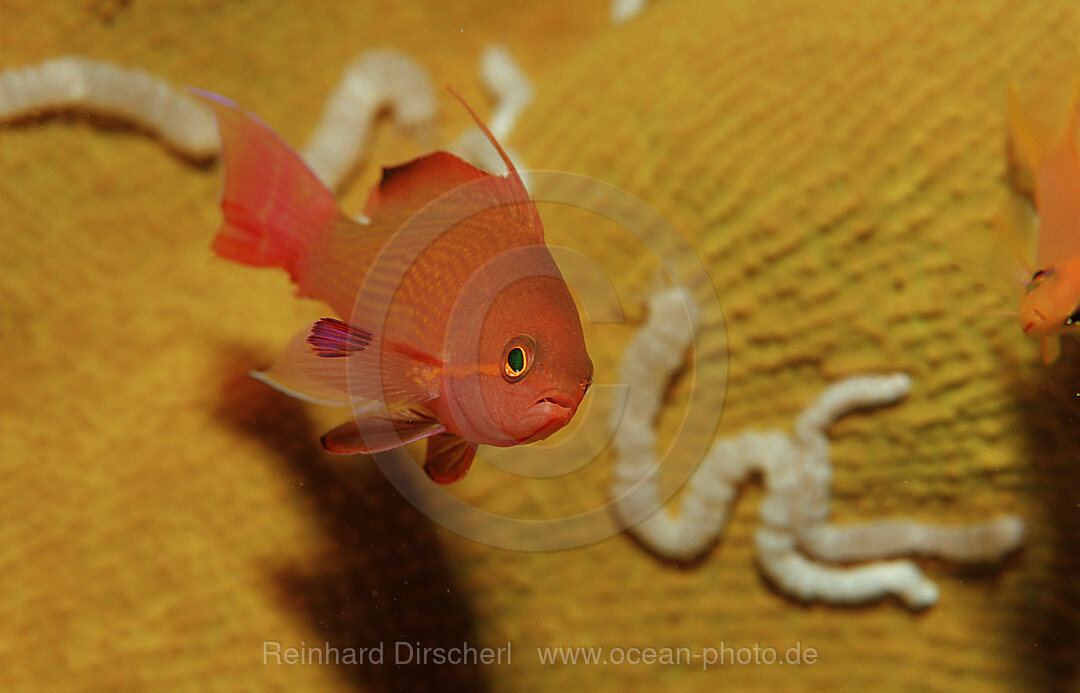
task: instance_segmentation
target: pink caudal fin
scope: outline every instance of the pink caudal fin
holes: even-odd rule
[[[214,250],[223,257],[252,266],[279,266],[287,270],[295,282],[299,284],[313,239],[341,213],[332,192],[323,185],[298,155],[262,122],[227,99],[211,92],[190,90],[205,100],[217,117],[224,161],[224,186],[222,205],[225,221],[213,244]]]

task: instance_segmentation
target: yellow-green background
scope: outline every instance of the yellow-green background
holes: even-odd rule
[[[0,0],[0,68],[17,67],[71,52],[143,68],[174,83],[219,91],[256,111],[291,143],[303,143],[348,60],[368,47],[401,48],[487,113],[475,65],[483,46],[504,42],[536,83],[536,97],[508,142],[530,166],[580,172],[608,181],[647,201],[674,223],[710,270],[726,315],[729,379],[723,392],[723,354],[708,333],[694,382],[725,402],[719,435],[786,425],[826,383],[851,372],[900,369],[913,375],[914,391],[901,405],[843,420],[834,430],[834,518],[840,522],[900,515],[955,524],[1013,511],[1031,523],[1026,548],[999,566],[971,568],[927,560],[921,564],[942,589],[939,605],[914,615],[891,600],[856,608],[803,605],[776,593],[756,569],[751,545],[761,487],[748,484],[719,547],[690,567],[666,565],[623,536],[571,551],[535,555],[489,548],[446,532],[402,499],[368,459],[333,459],[318,451],[317,435],[341,416],[294,402],[246,378],[322,308],[295,300],[282,273],[247,269],[213,257],[208,246],[218,222],[219,168],[192,165],[147,137],[107,121],[70,113],[0,129],[0,689],[15,690],[590,690],[1075,690],[1080,656],[1080,348],[1073,342],[1053,369],[1037,365],[1037,350],[1006,316],[1018,293],[1000,220],[1015,201],[1005,170],[1005,93],[1010,82],[1032,80],[1080,51],[1080,4],[1058,2],[713,2],[660,0],[623,28],[609,26],[604,2],[197,2]],[[359,647],[395,640],[513,646],[513,665],[459,668],[263,665],[263,640]],[[541,666],[536,646],[786,647],[816,647],[820,661],[804,666]],[[474,505],[510,515],[552,517],[603,503],[611,459],[606,453],[571,482],[521,482],[480,463],[454,491]],[[630,323],[589,328],[590,352],[608,383],[654,279],[655,259],[619,248],[627,237],[609,228],[565,228],[553,214],[548,238],[582,249],[618,275]],[[342,199],[357,210],[380,166],[420,154],[422,147],[389,127],[378,128],[372,153]],[[441,91],[440,142],[455,138],[468,117]],[[690,389],[685,377],[670,393],[672,412]]]

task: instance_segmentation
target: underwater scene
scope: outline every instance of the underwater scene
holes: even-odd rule
[[[9,691],[818,691],[1078,691],[1080,681],[1080,3],[1073,1],[616,0],[584,2],[0,0],[0,690]]]

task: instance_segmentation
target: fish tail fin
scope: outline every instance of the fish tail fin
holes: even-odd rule
[[[298,155],[265,124],[230,101],[213,93],[192,90],[207,102],[217,116],[224,162],[224,189],[221,203],[225,221],[213,243],[213,248],[220,256],[251,266],[278,266],[288,270],[294,282],[300,284],[313,238],[341,214],[332,192],[319,180]]]

